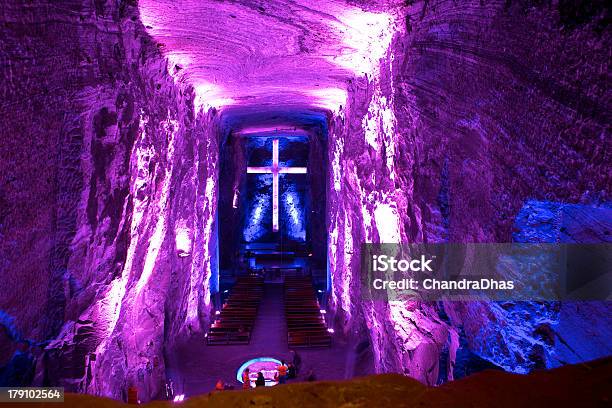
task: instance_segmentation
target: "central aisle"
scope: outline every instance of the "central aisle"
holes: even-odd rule
[[[264,286],[264,296],[260,305],[256,319],[250,345],[251,351],[259,356],[267,356],[267,353],[284,354],[288,353],[286,337],[287,332],[284,314],[284,306],[283,285],[280,283],[266,283]]]
[[[290,355],[287,343],[287,331],[284,314],[283,284],[277,283],[266,283],[264,287],[264,296],[258,310],[250,345],[222,345],[208,346],[203,336],[195,336],[176,351],[177,367],[170,367],[168,371],[175,382],[178,393],[185,393],[188,397],[212,391],[217,380],[221,379],[225,382],[239,389],[241,385],[236,378],[237,369],[247,360],[258,357],[273,357],[279,359],[289,359]],[[318,379],[341,379],[345,378],[346,349],[335,337],[331,348],[297,350],[302,359],[302,369],[295,381],[299,381],[312,369]]]

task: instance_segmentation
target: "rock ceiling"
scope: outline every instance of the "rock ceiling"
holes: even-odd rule
[[[141,0],[139,5],[142,21],[150,35],[159,43],[169,62],[169,70],[177,79],[190,82],[195,88],[198,96],[196,103],[203,107],[234,107],[260,110],[298,108],[304,107],[334,110],[346,101],[346,84],[348,79],[372,72],[387,49],[395,28],[394,10],[397,5],[386,1],[377,2],[328,0],[232,1],[198,0]]]

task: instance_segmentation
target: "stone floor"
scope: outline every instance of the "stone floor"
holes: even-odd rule
[[[240,389],[241,385],[236,378],[237,370],[246,361],[256,357],[273,357],[279,359],[289,359],[290,355],[287,343],[287,333],[284,315],[283,288],[281,284],[266,283],[262,302],[260,306],[250,344],[246,345],[208,346],[202,336],[194,337],[177,351],[178,366],[173,369],[182,384],[177,384],[179,392],[191,396],[211,392],[218,378]],[[318,380],[334,380],[349,378],[350,357],[349,348],[340,338],[334,338],[332,348],[297,350],[302,360],[302,366],[297,381],[301,381],[311,368]]]

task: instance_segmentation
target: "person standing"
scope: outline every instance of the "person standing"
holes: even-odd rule
[[[278,383],[281,384],[285,384],[287,379],[287,374],[288,368],[284,361],[281,361],[281,364],[277,367],[278,373]]]
[[[263,373],[260,371],[257,376],[257,378],[255,384],[256,387],[265,387],[265,379]]]
[[[298,353],[294,350],[291,350],[290,353],[292,356],[292,362],[295,369],[296,374],[298,374],[300,370],[301,362],[301,358]]]
[[[289,362],[287,365],[288,369],[287,372],[287,378],[290,379],[295,379],[297,375],[296,376],[296,371],[295,367],[292,362]]]
[[[250,383],[250,371],[248,367],[246,367],[242,374],[243,386],[242,388],[245,389],[249,389],[251,388]]]

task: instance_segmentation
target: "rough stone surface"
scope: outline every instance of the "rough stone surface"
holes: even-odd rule
[[[227,2],[188,0],[144,0],[139,2],[142,20],[149,34],[159,42],[164,52],[175,68],[173,74],[192,82],[203,103],[209,106],[248,105],[264,111],[273,107],[319,107],[327,109],[337,108],[346,98],[345,82],[356,75],[363,75],[371,70],[387,47],[392,34],[390,28],[394,23],[395,11],[403,2],[395,0],[374,1],[368,0],[269,1],[255,2],[244,0]]]
[[[0,309],[13,319],[11,341],[25,339],[46,349],[38,360],[36,382],[63,385],[69,390],[94,393],[122,399],[127,386],[133,383],[147,390],[148,397],[154,397],[165,379],[163,351],[179,336],[200,330],[207,320],[210,303],[209,282],[215,255],[213,228],[216,188],[217,117],[214,109],[206,113],[195,111],[193,90],[167,74],[165,61],[139,22],[137,9],[129,2],[64,2],[64,7],[42,2],[2,2],[3,38],[1,57],[3,74],[1,116],[7,120],[2,128],[2,227]],[[178,252],[190,255],[180,259]]]
[[[594,228],[583,228],[568,242],[610,242],[609,232],[597,206],[610,201],[610,98],[606,81],[609,64],[610,35],[601,13],[586,8],[530,2],[411,2],[377,71],[349,82],[347,102],[330,125],[329,160],[331,164],[329,199],[330,266],[334,283],[333,297],[338,324],[351,333],[354,327],[368,327],[380,371],[403,371],[430,384],[437,382],[440,353],[446,353],[450,379],[459,337],[467,335],[473,352],[511,371],[524,372],[539,366],[559,364],[547,359],[565,347],[560,339],[541,339],[542,324],[559,324],[559,312],[535,305],[511,313],[496,304],[444,305],[378,305],[355,301],[359,295],[359,247],[362,242],[512,242],[521,210],[528,200],[589,204],[591,211],[582,213],[582,220],[596,219]],[[570,332],[573,340],[597,350],[600,341],[578,328]],[[597,316],[609,315],[609,304],[603,303]],[[453,317],[449,323],[439,319],[439,315]],[[603,317],[601,324],[608,327],[611,319]],[[464,334],[468,322],[473,330]],[[551,242],[568,241],[557,237]]]
[[[0,1],[0,117],[4,118],[0,133],[0,364],[5,363],[24,339],[37,357],[35,384],[60,384],[71,390],[124,399],[127,386],[137,384],[145,401],[158,395],[175,342],[206,326],[210,307],[210,289],[216,278],[216,207],[219,141],[230,132],[256,126],[287,125],[327,130],[328,171],[327,220],[332,313],[337,329],[358,344],[370,344],[377,372],[402,372],[430,385],[453,377],[456,354],[461,346],[506,369],[519,372],[610,354],[606,337],[591,336],[582,315],[603,326],[602,336],[610,332],[609,304],[548,305],[508,310],[497,304],[360,303],[359,253],[362,242],[507,242],[512,241],[609,242],[610,156],[609,28],[604,21],[608,9],[598,2],[482,1],[287,1],[255,2],[50,0]]]

